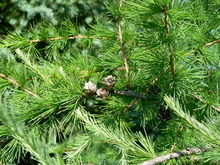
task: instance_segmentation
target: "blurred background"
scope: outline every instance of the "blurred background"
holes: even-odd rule
[[[68,18],[77,25],[85,27],[89,24],[94,22],[96,16],[102,17],[102,16],[106,11],[104,3],[106,1],[100,0],[0,0],[0,37],[3,38],[8,32],[16,30],[17,32],[21,32],[23,30],[28,30],[32,26],[43,20],[47,20],[55,25],[62,20]]]

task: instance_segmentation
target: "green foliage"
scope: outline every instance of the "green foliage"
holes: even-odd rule
[[[44,20],[48,20],[55,25],[62,20],[67,17],[75,21],[80,25],[88,24],[92,23],[97,15],[101,15],[105,10],[104,2],[100,0],[77,0],[73,1],[67,0],[28,0],[30,1],[24,0],[2,0],[0,3],[0,25],[1,27],[0,34],[6,34],[8,30],[15,30],[20,31],[24,28],[28,28],[32,26],[32,24],[36,24],[40,21]]]
[[[36,160],[35,164],[120,164],[138,164],[162,155],[188,148],[211,146],[209,151],[197,154],[201,163],[218,163],[219,159],[219,92],[219,23],[219,14],[220,2],[216,0],[207,1],[151,0],[133,0],[106,2],[108,12],[106,17],[98,17],[85,28],[80,28],[73,23],[72,19],[60,20],[55,18],[54,11],[60,12],[65,15],[66,9],[73,7],[76,2],[62,1],[12,1],[26,11],[29,19],[34,18],[34,10],[30,10],[26,5],[32,5],[45,17],[51,21],[44,21],[20,33],[15,31],[8,34],[5,39],[0,39],[0,89],[1,95],[0,124],[0,161],[5,164],[22,163],[22,158]],[[197,162],[193,158],[189,160],[184,157],[173,160],[164,161],[163,164],[191,164]],[[83,9],[91,8],[87,4],[97,5],[99,1],[88,1],[84,3],[77,1]],[[104,81],[111,74],[113,85],[107,85]],[[93,88],[85,87],[89,81]],[[55,10],[47,8],[50,3],[51,8],[60,7]],[[77,9],[68,9],[72,12]],[[58,7],[56,3],[63,4]],[[40,12],[41,8],[45,12]]]

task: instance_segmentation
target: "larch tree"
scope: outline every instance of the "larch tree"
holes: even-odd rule
[[[65,165],[77,164],[90,165],[113,165],[120,164],[124,165],[183,164],[219,164],[220,152],[220,106],[219,101],[220,59],[220,0],[115,0],[106,2],[108,20],[96,18],[96,22],[84,28],[67,19],[60,22],[55,26],[51,22],[45,21],[19,33],[11,32],[0,41],[0,90],[1,94],[0,123],[0,160],[2,164],[20,164]]]

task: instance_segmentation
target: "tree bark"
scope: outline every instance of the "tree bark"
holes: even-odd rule
[[[186,150],[178,151],[168,154],[156,157],[153,159],[146,161],[143,162],[139,165],[153,165],[167,161],[173,159],[183,156],[186,156],[202,152],[206,152],[207,151],[211,148],[214,148],[210,146],[203,146],[205,147],[197,148],[187,148]]]

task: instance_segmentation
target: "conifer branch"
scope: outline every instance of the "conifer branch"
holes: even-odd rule
[[[123,95],[129,97],[134,97],[138,99],[147,100],[149,99],[147,96],[137,93],[130,91],[122,91],[114,90],[113,94],[114,92],[114,94]]]
[[[173,53],[174,55],[173,50],[173,49],[171,44],[169,40],[167,44],[168,46],[169,52],[170,56],[169,54],[170,60],[170,64],[172,75],[174,81],[176,77],[175,67],[174,64]],[[168,9],[166,5],[164,5],[162,11],[164,14],[164,20],[165,26],[164,26],[166,34],[167,38],[170,32],[169,29],[168,14]]]
[[[151,85],[155,84],[162,76],[163,75],[166,73],[169,68],[170,67],[166,67],[162,73],[156,78],[151,82]],[[121,113],[123,113],[133,106],[135,104],[138,102],[139,98],[137,98],[134,100],[127,106],[126,107]],[[149,89],[148,88],[146,89],[141,93],[142,95],[148,91]]]
[[[178,158],[184,156],[193,155],[197,153],[205,152],[209,151],[210,148],[214,148],[210,146],[202,146],[204,147],[192,148],[188,148],[185,150],[178,151],[168,154],[156,157],[153,159],[146,161],[143,162],[139,165],[153,165],[164,162],[169,160]]]
[[[30,40],[27,42],[31,43],[42,42],[47,41],[51,41],[66,39],[84,39],[88,38],[95,39],[102,39],[113,40],[113,38],[103,37],[86,36],[71,36],[69,37],[60,37],[50,38],[39,40],[41,39],[34,40]],[[201,47],[204,48],[220,42],[220,38],[219,40],[216,40],[205,44]],[[198,51],[198,49],[194,49],[189,52],[185,54],[190,54],[196,51]],[[145,44],[138,44],[136,45],[143,46],[148,46]],[[128,41],[129,43],[136,44],[134,41]],[[121,41],[118,39],[116,39],[116,41]]]
[[[37,98],[40,98],[38,95],[32,92],[28,89],[25,87],[24,87],[18,83],[14,80],[10,78],[5,75],[0,73],[0,76],[5,79],[7,80],[12,84],[16,85],[27,92],[28,94],[33,96]]]
[[[129,72],[128,68],[128,65],[127,60],[128,62],[126,55],[125,48],[123,40],[122,28],[121,24],[122,18],[121,14],[118,19],[118,32],[120,44],[120,48],[122,52],[123,55],[124,65],[126,73],[126,80],[128,80],[128,70]],[[119,10],[120,12],[123,4],[123,0],[120,0],[119,5]]]

